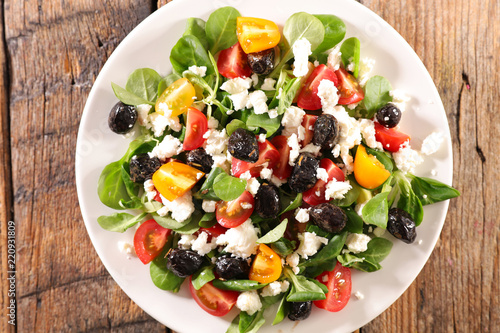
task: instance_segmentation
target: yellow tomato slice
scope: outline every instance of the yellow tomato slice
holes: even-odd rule
[[[191,83],[187,78],[181,78],[170,85],[159,97],[156,102],[155,108],[156,112],[164,115],[164,108],[159,104],[165,103],[171,111],[171,117],[177,116],[187,111],[187,110],[192,104],[196,96],[196,92],[194,87]]]
[[[375,156],[368,154],[364,146],[359,145],[357,149],[356,155],[354,161],[354,172],[355,178],[358,184],[368,189],[372,189],[376,188],[384,183],[390,176],[390,172],[386,170],[384,166],[381,162],[377,160]]]
[[[274,22],[264,19],[248,17],[237,17],[237,32],[238,40],[245,53],[251,53],[258,52],[275,47],[279,42],[281,37],[278,26]]]
[[[197,181],[203,177],[204,173],[199,170],[185,164],[178,162],[170,162],[161,166],[153,175],[152,180],[155,187],[160,193],[164,197],[170,201],[172,201],[183,195],[195,185]]]
[[[254,260],[250,271],[249,278],[251,280],[257,281],[261,283],[269,283],[277,280],[281,275],[282,269],[281,258],[270,248],[264,244],[260,244],[257,253],[257,255]]]

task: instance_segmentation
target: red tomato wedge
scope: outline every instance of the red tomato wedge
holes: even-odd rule
[[[327,183],[320,179],[318,179],[314,187],[310,189],[303,193],[303,200],[307,203],[312,206],[317,205],[323,203],[329,202],[330,201],[325,199],[325,192]],[[320,167],[326,169],[328,176],[328,181],[330,181],[334,178],[338,181],[344,181],[345,179],[344,173],[342,171],[338,166],[328,158],[325,158],[320,161]]]
[[[217,237],[223,234],[227,231],[227,228],[222,227],[220,224],[216,223],[216,224],[209,228],[203,228],[203,227],[199,229],[199,232],[206,232],[209,236],[213,237]]]
[[[233,79],[239,77],[251,77],[252,71],[248,63],[247,56],[241,47],[239,41],[236,44],[227,49],[220,51],[217,63],[218,69],[221,75],[227,78]]]
[[[143,223],[136,231],[134,237],[134,248],[137,255],[143,264],[147,264],[157,257],[161,252],[172,230],[161,227],[153,218]]]
[[[299,107],[305,110],[316,110],[321,109],[321,100],[318,94],[318,86],[322,80],[328,80],[333,82],[338,87],[338,78],[334,71],[330,69],[323,64],[322,64],[316,67],[307,80],[304,86],[301,90],[298,97],[297,104]]]
[[[351,273],[349,268],[342,266],[338,261],[333,271],[323,273],[316,278],[319,282],[325,284],[328,289],[325,300],[314,301],[315,305],[320,308],[332,312],[337,312],[343,309],[347,304],[350,298],[351,292]]]
[[[198,290],[195,289],[192,283],[192,277],[190,277],[189,286],[190,292],[193,298],[200,307],[204,310],[210,314],[214,316],[223,316],[227,314],[233,307],[236,303],[239,293],[235,291],[221,290],[213,286],[212,282],[209,282],[204,285]]]
[[[335,73],[340,81],[339,84],[340,97],[338,103],[338,104],[342,105],[346,105],[350,104],[357,103],[364,99],[364,92],[354,76],[349,73],[343,68],[339,68]]]
[[[308,114],[304,115],[303,120],[301,125],[305,128],[305,136],[304,140],[300,143],[303,147],[312,142],[314,134],[314,125],[318,117],[318,116]]]
[[[377,141],[381,143],[384,149],[390,152],[395,152],[399,151],[401,145],[405,142],[410,140],[410,136],[393,128],[387,128],[375,121],[375,137]]]
[[[237,227],[246,221],[250,217],[253,212],[254,208],[254,199],[251,193],[245,190],[237,199],[227,202],[223,201],[219,201],[216,205],[216,218],[218,222],[222,227],[227,228],[233,228]]]
[[[291,174],[292,168],[289,164],[289,158],[290,148],[287,142],[287,137],[282,135],[278,135],[271,140],[271,142],[278,151],[280,155],[279,161],[276,164],[273,169],[273,174],[277,177],[282,180],[287,179]]]
[[[189,106],[187,113],[186,129],[185,138],[183,144],[183,150],[193,150],[202,146],[205,141],[203,136],[206,132],[208,128],[208,122],[206,116],[202,112],[195,108]]]
[[[258,141],[259,151],[259,158],[257,162],[253,163],[246,162],[235,158],[232,159],[232,174],[237,177],[246,172],[246,171],[250,171],[251,177],[258,177],[260,174],[260,172],[263,168],[263,163],[268,163],[267,168],[273,169],[280,159],[280,154],[276,148],[267,140],[263,143]]]

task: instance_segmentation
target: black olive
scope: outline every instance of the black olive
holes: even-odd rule
[[[416,225],[410,215],[405,211],[401,209],[397,208],[391,208],[388,215],[387,231],[397,238],[402,240],[404,242],[409,244],[414,242],[416,238]]]
[[[275,52],[273,48],[262,51],[253,53],[249,53],[247,56],[248,62],[251,68],[254,73],[263,75],[268,74],[274,69],[274,64]]]
[[[161,163],[158,157],[151,158],[147,153],[136,155],[131,158],[129,166],[130,168],[130,177],[133,182],[142,183],[147,180],[152,178],[154,172],[160,168]]]
[[[313,144],[320,146],[325,149],[332,147],[338,137],[339,133],[339,127],[337,119],[333,116],[329,114],[323,114],[318,117],[314,125],[313,140]]]
[[[171,271],[177,276],[183,278],[187,277],[193,274],[198,271],[201,267],[203,263],[203,257],[197,253],[189,250],[177,249],[172,249],[167,256],[168,261],[167,264],[167,268]]]
[[[220,278],[225,280],[240,279],[248,279],[249,274],[250,270],[250,266],[247,260],[242,258],[237,257],[233,257],[229,254],[225,254],[217,258],[216,264],[215,271]]]
[[[256,194],[255,199],[255,210],[260,217],[267,219],[271,218],[275,218],[279,213],[281,209],[281,204],[280,200],[279,191],[277,187],[273,185],[267,183],[263,183],[259,188]]]
[[[340,208],[332,204],[328,203],[322,203],[311,208],[309,214],[312,219],[313,223],[325,231],[332,233],[336,233],[339,232],[346,226],[348,218],[344,211]]]
[[[195,149],[188,152],[187,155],[186,161],[188,165],[206,173],[208,173],[211,171],[213,163],[213,159],[202,147]]]
[[[308,301],[306,302],[290,302],[290,311],[288,315],[288,318],[293,321],[298,321],[307,319],[310,316],[312,307],[312,301]]]
[[[402,112],[393,104],[389,103],[379,109],[376,114],[376,118],[379,123],[387,128],[392,128],[398,125],[399,121],[400,123]]]
[[[233,132],[229,138],[228,143],[228,150],[232,156],[240,160],[248,162],[253,163],[257,162],[259,155],[259,151],[258,142],[256,136],[250,132],[242,128],[239,128]]]
[[[108,125],[110,129],[114,132],[118,134],[124,134],[130,131],[134,126],[137,120],[138,116],[137,112],[134,106],[123,104],[125,103],[119,102],[114,105],[110,112],[108,119]]]
[[[317,180],[316,172],[319,166],[319,162],[309,153],[301,153],[298,157],[292,170],[288,183],[292,191],[299,193],[305,192],[306,191],[314,186]]]

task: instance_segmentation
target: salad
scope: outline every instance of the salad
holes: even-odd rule
[[[433,133],[423,141],[420,152],[411,147],[411,138],[398,127],[408,98],[381,76],[373,75],[374,59],[361,58],[360,41],[355,37],[345,39],[346,25],[335,15],[313,15],[302,12],[291,15],[281,30],[273,21],[242,16],[234,7],[223,7],[213,12],[206,22],[198,18],[188,18],[185,32],[170,52],[171,73],[163,77],[151,68],[140,68],[131,73],[124,86],[112,83],[113,90],[119,101],[110,111],[108,122],[111,131],[133,139],[122,158],[106,166],[99,177],[98,194],[103,204],[116,210],[129,210],[99,217],[97,221],[105,230],[122,232],[135,226],[134,244],[120,243],[122,250],[136,255],[142,263],[149,266],[152,281],[159,289],[177,292],[184,283],[199,306],[211,315],[224,316],[235,306],[241,311],[228,328],[228,332],[255,332],[265,323],[264,311],[273,311],[273,326],[284,320],[306,320],[315,307],[336,313],[345,307],[351,296],[351,268],[368,273],[381,269],[381,263],[390,253],[393,242],[415,243],[417,228],[423,219],[423,206],[458,196],[457,190],[436,180],[414,175],[414,170],[424,157],[437,151],[444,138],[440,132]]]

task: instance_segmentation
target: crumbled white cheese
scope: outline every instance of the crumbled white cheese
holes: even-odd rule
[[[243,92],[248,92],[248,89],[250,89],[252,85],[252,79],[250,78],[242,78],[238,77],[233,79],[228,80],[221,85],[220,89],[227,92],[232,95],[237,94]]]
[[[354,103],[350,104],[347,105],[348,109],[353,110],[358,106],[359,102],[358,103]]]
[[[294,43],[292,49],[295,60],[294,61],[294,66],[293,75],[296,77],[301,77],[307,74],[309,70],[308,67],[308,57],[312,54],[311,49],[311,43],[305,38],[301,38]]]
[[[153,113],[149,115],[149,123],[151,123],[154,131],[156,132],[154,122],[160,122],[159,126],[165,122],[173,131],[178,132],[182,129],[182,125],[181,125],[178,116],[172,116],[172,111],[166,103],[159,103],[157,112]],[[161,116],[162,112],[164,119],[155,115],[159,114]],[[160,136],[158,135],[155,134],[155,136]],[[156,119],[153,118],[156,117]]]
[[[247,180],[247,183],[246,190],[252,194],[254,196],[256,195],[260,186],[260,185],[259,181],[255,178],[251,178]]]
[[[278,95],[277,93],[276,98],[277,99],[279,100],[281,97],[282,91],[283,93],[283,88],[280,87],[278,91]]]
[[[213,162],[213,166],[211,167],[219,167],[223,169],[224,171],[229,172],[230,168],[230,161],[228,161],[227,157],[225,154],[221,153],[221,154],[212,155]]]
[[[313,64],[316,68],[317,67],[320,65],[319,61],[315,60]]]
[[[161,143],[160,143],[150,152],[148,154],[151,158],[156,157],[160,159],[160,160],[164,160],[173,156],[180,154],[183,150],[183,146],[180,140],[176,138],[171,135],[168,135],[164,137]]]
[[[270,117],[272,119],[276,118],[278,117],[278,113],[277,108],[275,108],[268,111],[269,118]]]
[[[276,281],[272,282],[265,287],[261,290],[261,296],[264,297],[275,296],[288,290],[290,283],[286,280],[285,280],[281,282],[280,281]]]
[[[205,255],[217,247],[216,241],[216,237],[212,237],[211,241],[209,243],[208,240],[208,234],[205,232],[201,232],[196,239],[192,242],[191,247],[191,249],[199,254],[199,255],[203,256]]]
[[[240,174],[239,178],[242,179],[244,179],[248,181],[249,180],[252,178],[250,171],[251,170],[247,170],[247,171],[241,174]]]
[[[323,110],[331,109],[338,104],[339,97],[337,89],[333,81],[322,79],[318,87],[318,97],[320,97]]]
[[[298,208],[295,212],[295,217],[296,221],[300,223],[304,223],[308,222],[310,218],[309,213],[309,209],[305,208]]]
[[[253,226],[251,219],[249,219],[237,227],[228,229],[225,233],[217,237],[216,245],[226,245],[224,251],[234,254],[236,256],[243,258],[247,258],[256,253],[257,248],[258,246],[256,242],[258,238],[258,229]]]
[[[268,168],[263,168],[260,173],[260,178],[267,180],[270,180],[272,176],[273,172],[273,170]]]
[[[229,138],[226,133],[225,128],[220,131],[213,129],[209,129],[203,136],[206,140],[204,144],[205,151],[212,156],[222,154],[224,154],[227,147],[228,142]]]
[[[250,315],[252,315],[258,311],[262,308],[262,304],[260,300],[260,298],[256,290],[250,290],[252,291],[247,291],[240,294],[237,299],[236,306],[238,308],[242,311],[246,312]]]
[[[421,149],[421,153],[426,155],[430,155],[434,153],[439,150],[440,147],[444,140],[444,136],[442,132],[433,132],[433,133],[426,137],[423,142],[422,145]]]
[[[117,245],[120,252],[125,254],[127,255],[127,259],[131,259],[131,257],[135,255],[135,250],[133,245],[127,242],[123,241],[118,241]]]
[[[287,143],[290,148],[289,155],[289,165],[294,166],[295,164],[295,160],[296,160],[300,153],[300,149],[299,140],[297,136],[298,135],[294,133],[289,137],[287,139]]]
[[[335,71],[339,69],[342,62],[341,56],[342,54],[340,51],[341,44],[339,43],[336,47],[329,52],[327,60],[327,66],[331,69]]]
[[[148,201],[153,201],[157,194],[155,187],[151,179],[149,179],[144,182],[144,190],[148,199]],[[132,159],[133,159],[136,157],[134,156]]]
[[[286,264],[291,267],[293,272],[296,274],[298,274],[300,269],[297,267],[300,259],[298,253],[294,252],[286,257]]]
[[[301,149],[300,148],[300,152],[305,152],[310,153],[315,156],[319,155],[321,148],[321,146],[314,145],[313,143],[310,143]]]
[[[350,62],[347,67],[347,70],[352,73],[353,72],[354,72],[355,67],[355,63],[351,62]]]
[[[250,78],[252,79],[252,82],[254,87],[258,85],[259,81],[259,78],[257,74],[255,73],[253,73]]]
[[[182,196],[172,201],[165,198],[160,194],[161,199],[164,206],[156,212],[161,216],[165,216],[169,212],[171,212],[171,217],[177,221],[182,222],[186,220],[191,216],[195,209],[192,199],[191,191],[188,191]]]
[[[343,199],[345,195],[352,187],[349,182],[349,180],[341,182],[337,181],[335,178],[331,178],[333,179],[326,184],[325,194],[325,198],[326,200],[335,199]]]
[[[267,91],[275,90],[274,85],[276,84],[276,80],[271,78],[266,78],[264,81],[264,82],[261,87],[262,90]]]
[[[376,62],[374,59],[368,58],[364,58],[360,60],[360,65],[358,73],[358,81],[360,85],[360,86],[364,87],[369,79],[370,79],[372,75],[371,74],[374,68]]]
[[[365,205],[366,205],[367,201],[365,202],[356,204],[355,209],[356,213],[361,217],[362,217],[362,210]]]
[[[326,170],[326,169],[319,167],[316,172],[316,177],[321,180],[323,180],[326,184],[328,181],[329,176],[327,171]]]
[[[267,97],[264,91],[260,90],[256,90],[249,94],[249,102],[254,109],[254,113],[257,114],[263,114],[268,112],[267,99]]]
[[[138,115],[138,121],[140,125],[144,126],[148,123],[148,119],[149,111],[151,110],[152,106],[148,104],[141,104],[136,107],[136,108]]]
[[[214,117],[210,117],[208,120],[208,128],[211,129],[217,129],[219,125],[219,121]]]
[[[250,203],[246,202],[241,202],[240,205],[242,209],[250,209],[254,206]]]
[[[209,200],[203,200],[202,204],[202,208],[204,212],[210,213],[215,212],[216,206],[217,201]]]
[[[302,257],[306,259],[310,256],[312,256],[317,253],[317,252],[322,245],[328,244],[328,239],[323,237],[318,236],[313,232],[306,232],[298,234],[298,238],[300,242],[299,248],[297,249],[296,253]]]
[[[285,183],[287,183],[287,180],[282,180],[277,177],[278,176],[272,175],[270,181],[272,184],[278,187],[282,186]]]
[[[423,159],[419,153],[411,148],[407,141],[406,143],[402,145],[398,152],[393,153],[393,158],[395,162],[398,169],[404,172],[409,172],[414,173],[415,167],[422,163],[423,163]]]
[[[283,127],[282,135],[289,137],[290,135],[295,134],[299,135],[298,129],[301,125],[305,112],[298,107],[292,106],[287,108],[284,113],[281,122],[284,128]]]
[[[410,101],[411,98],[406,95],[403,91],[399,89],[395,89],[395,90],[390,91],[389,94],[393,99],[392,104],[393,104],[402,112],[404,112],[406,107],[406,103]]]
[[[193,65],[193,66],[188,67],[188,70],[195,74],[195,75],[199,75],[201,77],[205,77],[206,75],[207,67],[205,66],[197,66]]]
[[[197,110],[202,111],[205,109],[206,104],[204,102],[200,101],[195,101],[194,103],[193,101],[192,107],[196,108]]]
[[[258,142],[263,143],[265,143],[266,139],[266,134],[262,133],[263,134],[259,134],[258,138]]]
[[[355,296],[358,300],[362,300],[364,299],[364,295],[359,291],[356,291],[354,295],[355,295]]]
[[[353,234],[349,234],[346,240],[346,245],[349,250],[353,253],[358,253],[366,251],[368,247],[367,246],[369,242],[371,239],[368,235],[364,234],[352,233]]]
[[[382,237],[385,233],[386,230],[382,228],[378,227],[377,227],[373,230],[373,234],[377,237]]]
[[[178,244],[181,248],[186,250],[191,248],[191,244],[196,240],[196,236],[194,235],[182,234],[178,242]]]
[[[374,123],[372,120],[366,119],[361,119],[359,120],[360,130],[362,135],[365,140],[366,143],[370,148],[375,149],[383,150],[383,147],[381,143],[376,140]]]
[[[246,108],[248,103],[249,103],[249,98],[248,91],[243,91],[243,92],[231,95],[228,97],[232,100],[234,109],[237,111]]]

